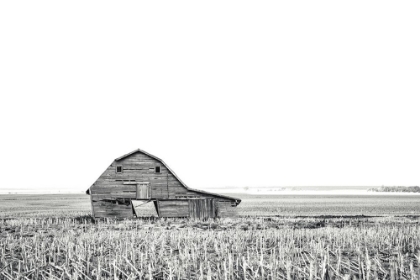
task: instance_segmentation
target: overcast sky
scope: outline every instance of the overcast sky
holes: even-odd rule
[[[419,1],[127,1],[84,1],[1,1],[0,6],[0,49],[1,189],[19,189],[79,191],[86,190],[117,157],[139,148],[162,158],[189,187],[204,188],[231,186],[249,186],[420,185],[420,179],[420,16]]]

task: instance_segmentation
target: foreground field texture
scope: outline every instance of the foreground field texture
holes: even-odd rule
[[[0,220],[0,279],[207,279],[400,279],[420,279],[420,221],[418,216],[348,217],[280,217],[272,216],[275,212],[269,211],[267,217],[244,217],[204,221],[197,221],[185,219],[165,219],[147,218],[119,221],[106,220],[94,221],[88,216],[88,209],[78,209],[86,203],[73,196],[71,202],[66,197],[61,200],[57,196],[53,203],[60,211],[44,210],[42,203],[36,204],[31,198],[27,198],[28,206],[21,212],[25,201],[7,200],[4,196],[0,208],[2,216]],[[266,200],[258,202],[246,197],[243,205],[267,205]],[[295,207],[304,200],[295,199]],[[418,211],[414,206],[409,212]],[[325,215],[334,214],[326,210]],[[402,214],[399,210],[393,213]]]
[[[123,221],[103,221],[95,223],[88,219],[53,218],[49,219],[15,219],[3,221],[1,225],[0,250],[0,279],[226,279],[419,279],[419,244],[420,228],[417,220],[379,218],[372,220],[328,219],[244,218],[202,222],[184,220],[154,219]]]

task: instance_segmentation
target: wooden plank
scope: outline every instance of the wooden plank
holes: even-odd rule
[[[108,199],[126,198],[134,198],[136,197],[136,193],[116,193],[114,194],[110,193],[108,194],[92,194],[91,196],[93,200]]]
[[[110,210],[126,210],[128,211],[132,209],[131,204],[131,203],[127,205],[119,204],[114,204],[109,202],[101,201],[94,201],[93,204],[94,208],[99,210],[100,209],[105,210],[103,211]]]
[[[185,191],[189,191],[188,190],[184,188],[180,182],[176,181],[168,181],[168,186],[171,187],[181,187],[185,189]]]
[[[142,174],[148,176],[158,176],[156,177],[162,176],[167,177],[167,173],[165,172],[156,173],[153,167],[153,171],[152,169],[147,170],[137,169],[124,169],[124,172],[122,173],[116,173],[116,175],[120,175],[121,176],[122,174],[127,175],[136,176],[140,174]]]
[[[157,183],[163,183],[174,182],[169,180],[165,177],[167,176],[162,176],[158,177],[154,176],[151,176],[146,178],[149,178],[150,181]]]
[[[134,198],[136,197],[136,193],[135,191],[129,192],[122,192],[114,191],[109,193],[110,197],[125,198]]]
[[[92,189],[103,187],[114,187],[123,186],[123,182],[122,181],[108,180],[100,180],[102,181],[98,181],[93,185]]]
[[[159,217],[160,217],[160,216],[159,201],[153,201],[154,203],[155,209]]]
[[[114,205],[116,204],[107,205],[107,203],[101,202],[94,202],[94,203],[93,207],[98,211],[131,211],[131,203],[129,206],[123,205]],[[109,202],[108,204],[110,204]]]
[[[150,180],[159,182],[159,181],[163,182],[167,182],[166,178],[157,178],[145,176],[141,176],[137,177],[124,178],[120,178],[109,180],[104,180],[96,182],[93,186],[96,187],[94,188],[104,186],[104,187],[111,186],[122,186],[126,185],[123,183],[129,183],[127,184],[136,183],[148,182],[152,181]]]
[[[155,166],[159,164],[153,163],[147,163],[137,162],[135,163],[125,163],[118,165],[121,166],[125,169],[128,168],[128,169],[132,168],[136,169],[137,168],[144,168],[148,169],[149,168],[153,168],[153,170]]]
[[[107,199],[109,200],[124,199],[135,199],[136,197],[136,193],[117,193],[111,194],[111,193],[109,194],[98,194],[92,195],[92,199],[95,201]]]
[[[156,164],[161,164],[160,162],[154,159],[150,158],[128,158],[121,160],[116,163],[121,165],[128,164],[145,163]]]
[[[103,195],[101,194],[113,195],[122,194],[120,195],[131,194],[136,193],[136,190],[120,190],[117,188],[111,188],[109,189],[104,189],[93,192],[92,193],[91,195]]]
[[[104,193],[108,193],[112,191],[124,192],[127,191],[136,191],[136,186],[134,185],[122,185],[118,186],[98,186],[94,188],[91,189],[91,193],[96,194]]]

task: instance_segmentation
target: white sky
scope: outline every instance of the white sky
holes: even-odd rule
[[[74,191],[86,190],[114,159],[137,148],[143,149],[161,158],[191,187],[200,188],[231,186],[386,185],[420,185],[420,179],[420,96],[420,1],[105,1],[84,1],[0,1],[0,53],[1,189],[20,188]]]

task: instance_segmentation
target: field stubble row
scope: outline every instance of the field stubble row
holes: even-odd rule
[[[420,221],[415,218],[365,218],[353,219],[287,218],[245,218],[210,220],[205,222],[183,219],[143,219],[119,221],[105,220],[93,221],[88,217],[71,218],[30,218],[3,220],[0,225],[0,279],[181,279],[420,279],[419,256]]]

